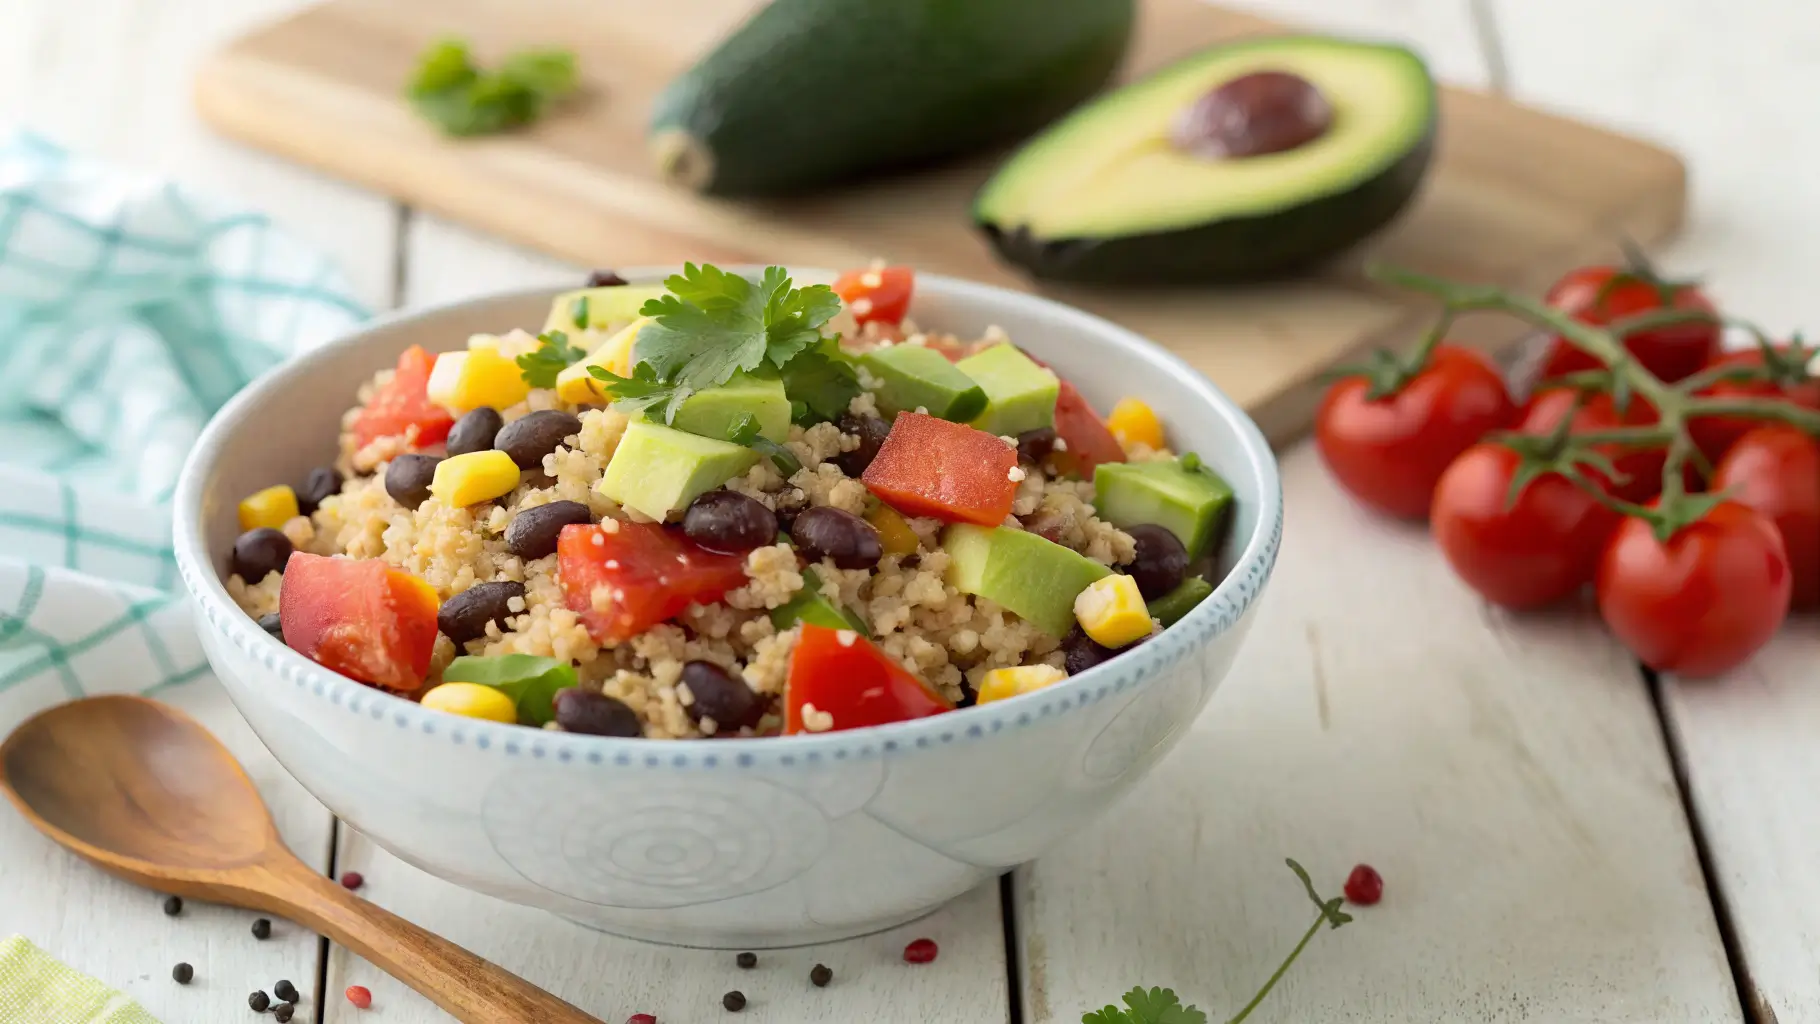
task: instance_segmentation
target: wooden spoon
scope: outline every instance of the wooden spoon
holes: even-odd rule
[[[491,963],[378,907],[307,867],[283,845],[260,794],[232,755],[197,722],[174,708],[134,696],[103,696],[79,700],[47,710],[20,725],[0,746],[0,787],[33,825],[55,841],[112,874],[153,890],[279,914],[347,947],[404,982],[462,1022],[482,1024],[600,1024],[597,1019]]]

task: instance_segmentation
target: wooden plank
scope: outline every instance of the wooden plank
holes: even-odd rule
[[[1020,287],[1035,287],[994,257],[966,217],[966,206],[995,158],[798,201],[750,204],[705,201],[659,184],[647,165],[643,137],[646,106],[662,83],[750,8],[754,0],[685,0],[656,6],[632,0],[554,0],[531,7],[508,0],[334,0],[302,17],[238,42],[204,67],[198,95],[206,116],[227,132],[394,194],[407,201],[577,262],[614,262],[630,251],[670,263],[686,258],[850,265],[881,255],[923,268]],[[1608,246],[1615,230],[1650,241],[1674,230],[1684,185],[1679,163],[1662,151],[1537,114],[1484,95],[1451,89],[1444,94],[1436,174],[1410,213],[1367,250],[1397,263],[1528,285]],[[1300,282],[1241,292],[1203,289],[1157,294],[1056,287],[1040,289],[1133,327],[1180,351],[1248,408],[1273,438],[1292,438],[1309,422],[1319,373],[1369,343],[1408,338],[1414,329],[1408,298],[1365,289],[1354,260]],[[558,39],[581,54],[586,90],[565,112],[520,134],[456,143],[439,138],[410,112],[397,93],[422,45],[452,31],[484,42],[489,52]],[[1184,0],[1147,0],[1131,64],[1153,68],[1211,40],[1271,28],[1254,17]],[[1431,47],[1444,74],[1462,69],[1456,39]],[[1377,0],[1360,14],[1382,11],[1395,36],[1397,4]],[[1288,13],[1315,14],[1323,5],[1304,1]],[[1476,339],[1497,346],[1516,337],[1506,332]]]
[[[1820,125],[1814,125],[1805,99],[1820,87],[1820,70],[1804,57],[1803,42],[1820,34],[1820,11],[1802,6],[1741,5],[1717,19],[1699,0],[1623,0],[1591,5],[1555,0],[1522,0],[1497,6],[1514,89],[1521,97],[1672,141],[1696,162],[1693,231],[1666,254],[1674,269],[1700,273],[1721,306],[1783,332],[1815,324],[1808,268],[1820,257],[1820,193],[1806,176],[1781,172],[1820,152]],[[1820,810],[1811,781],[1820,775],[1820,757],[1812,739],[1820,729],[1820,691],[1814,686],[1820,648],[1809,617],[1799,615],[1758,658],[1729,678],[1713,681],[1663,680],[1664,704],[1709,855],[1710,868],[1736,937],[1743,1005],[1759,1024],[1820,1019],[1820,885],[1811,868]],[[1757,141],[1775,138],[1775,156],[1767,161]]]
[[[1289,520],[1280,563],[1238,664],[1182,746],[1097,827],[1018,874],[1027,1024],[1071,1021],[1136,984],[1170,986],[1221,1020],[1245,1001],[1314,918],[1283,857],[1298,857],[1332,896],[1355,861],[1373,864],[1386,877],[1385,899],[1340,932],[1323,932],[1276,994],[1263,1020],[1717,1022],[1739,1019],[1732,981],[1649,697],[1630,659],[1586,615],[1512,617],[1490,611],[1453,577],[1425,533],[1360,513],[1339,493],[1307,445],[1284,459]]]

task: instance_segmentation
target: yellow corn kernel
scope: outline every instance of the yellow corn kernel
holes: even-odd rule
[[[477,683],[451,682],[438,685],[425,693],[421,701],[424,707],[466,717],[510,724],[517,722],[517,712],[514,700],[498,689]]]
[[[290,486],[277,485],[257,491],[240,502],[238,506],[239,527],[244,531],[262,527],[282,529],[286,522],[300,514],[296,495]]]
[[[1158,451],[1166,446],[1163,426],[1153,410],[1145,403],[1135,398],[1124,398],[1114,406],[1105,423],[1111,433],[1124,445],[1141,444]]]
[[[977,692],[976,703],[981,704],[1030,693],[1066,678],[1066,672],[1045,664],[1027,666],[993,669],[986,673]]]
[[[497,498],[510,493],[520,482],[520,470],[510,456],[497,449],[451,456],[436,465],[430,488],[431,493],[450,507],[462,507]]]
[[[581,404],[601,401],[606,395],[589,372],[590,366],[599,366],[618,376],[627,377],[631,375],[632,348],[639,332],[651,319],[640,317],[602,343],[583,360],[562,370],[557,377],[556,390],[559,399],[570,404]]]
[[[1152,628],[1151,617],[1134,577],[1113,573],[1092,583],[1077,596],[1074,603],[1074,610],[1077,620],[1090,638],[1104,647],[1119,648],[1149,635]]]
[[[502,354],[497,345],[480,344],[463,351],[447,352],[438,356],[426,387],[430,400],[458,414],[484,406],[502,409],[523,401],[530,390],[516,362]]]
[[[903,515],[881,503],[864,517],[878,533],[884,554],[901,556],[911,554],[918,550],[920,540]]]

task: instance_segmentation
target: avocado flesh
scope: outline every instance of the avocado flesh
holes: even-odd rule
[[[1200,558],[1212,544],[1234,495],[1228,483],[1206,468],[1188,469],[1177,458],[1141,462],[1107,463],[1096,467],[1094,475],[1094,507],[1101,518],[1122,529],[1144,524],[1160,525],[1175,535],[1185,545],[1190,561]]]
[[[1080,109],[1025,146],[987,183],[975,200],[974,217],[1006,258],[1045,278],[1082,281],[1167,283],[1252,278],[1294,269],[1336,254],[1387,223],[1415,193],[1432,155],[1437,107],[1435,85],[1420,59],[1404,48],[1306,36],[1252,38],[1202,51]],[[1181,112],[1224,82],[1258,71],[1287,71],[1312,82],[1334,109],[1333,123],[1322,136],[1286,152],[1221,160],[1183,152],[1170,141],[1170,131]]]
[[[787,440],[791,418],[791,406],[781,379],[773,375],[762,376],[736,371],[725,384],[696,392],[682,403],[670,425],[680,430],[719,440],[727,440],[735,424],[745,415],[752,415],[762,436],[779,444]]]
[[[1002,343],[958,361],[956,368],[978,383],[987,398],[985,408],[970,423],[976,428],[996,435],[1016,437],[1026,431],[1053,425],[1059,392],[1059,380],[1054,373],[1036,363],[1010,343]]]
[[[760,456],[746,447],[677,430],[637,418],[628,424],[596,490],[607,498],[660,522],[672,513],[686,508],[695,498],[749,469]]]
[[[559,330],[569,334],[582,329],[603,330],[614,326],[627,324],[638,318],[645,301],[663,296],[668,290],[662,285],[628,285],[580,289],[560,294],[554,300],[543,331]]]
[[[945,528],[941,544],[951,559],[946,579],[961,592],[991,600],[1056,637],[1065,636],[1074,625],[1073,603],[1082,590],[1111,572],[1106,567],[1038,535],[1014,528],[955,524]]]
[[[811,191],[825,185],[963,154],[1032,132],[1103,86],[1122,59],[1135,19],[1135,0],[774,0],[659,94],[650,125],[651,152],[666,179],[706,192],[727,195],[778,195]]]
[[[984,390],[944,355],[922,345],[896,344],[877,349],[862,356],[859,363],[880,383],[875,393],[880,406],[886,413],[921,410],[939,418],[957,422],[966,422],[983,412],[988,402]]]

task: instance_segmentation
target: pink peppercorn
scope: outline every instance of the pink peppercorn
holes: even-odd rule
[[[355,985],[346,988],[345,995],[349,1002],[361,1009],[368,1009],[372,1003],[372,995],[369,989],[363,986]]]
[[[933,940],[926,938],[918,938],[905,946],[902,958],[907,962],[915,964],[929,963],[936,959],[939,951],[937,944]]]
[[[642,1013],[638,1013],[633,1015],[627,1019],[626,1024],[658,1024],[657,1018],[654,1015]]]
[[[1359,864],[1352,871],[1344,884],[1344,893],[1347,900],[1353,904],[1365,906],[1373,905],[1379,902],[1382,896],[1384,883],[1380,874],[1369,865]]]
[[[343,873],[340,879],[340,884],[345,888],[349,890],[358,890],[364,883],[364,878],[361,873],[354,871],[350,871]]]

